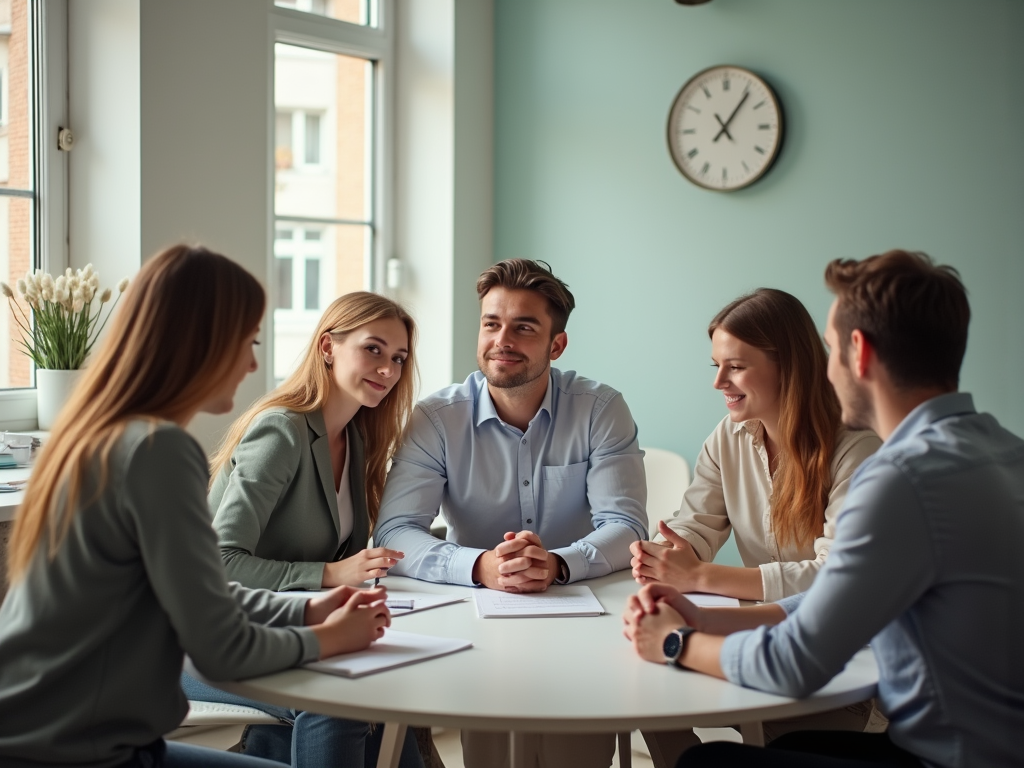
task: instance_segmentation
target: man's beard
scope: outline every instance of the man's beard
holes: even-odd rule
[[[536,370],[531,367],[529,359],[522,357],[517,358],[524,364],[522,368],[516,372],[503,372],[493,373],[492,361],[486,358],[478,360],[478,364],[489,385],[498,389],[515,389],[526,385],[543,375],[545,369]]]
[[[862,430],[871,429],[874,419],[874,411],[873,404],[866,388],[859,386],[850,375],[844,383],[843,392],[836,391],[839,398],[842,410],[842,419],[844,426],[852,430]]]

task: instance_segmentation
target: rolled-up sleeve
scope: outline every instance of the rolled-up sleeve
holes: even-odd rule
[[[603,407],[595,410],[591,426],[591,451],[587,475],[587,496],[591,509],[593,532],[567,546],[550,550],[567,562],[570,582],[598,577],[629,567],[631,556],[628,546],[635,541],[647,539],[648,524],[646,511],[647,489],[643,458],[638,442],[638,431],[629,409],[620,393],[613,393]]]
[[[719,660],[727,679],[737,684],[787,696],[804,697],[819,689],[835,676],[861,647],[917,600],[930,583],[934,568],[932,549],[923,544],[928,539],[923,510],[912,483],[893,465],[881,462],[867,467],[859,473],[837,522],[836,541],[823,568],[809,590],[800,599],[786,600],[787,619],[778,625],[729,635],[722,647]],[[907,548],[908,541],[922,544]]]
[[[698,557],[705,562],[711,562],[729,537],[732,528],[726,505],[721,468],[716,442],[720,429],[716,431],[703,445],[695,466],[693,481],[684,493],[680,509],[667,523],[670,528],[690,543]]]
[[[852,476],[859,466],[881,446],[881,440],[872,432],[854,432],[846,431],[837,446],[836,453],[832,461],[832,484],[824,514],[825,519],[822,535],[816,538],[813,545],[815,558],[803,560],[767,563],[760,565],[765,602],[774,602],[784,597],[801,593],[808,589],[826,561],[835,536],[836,519],[846,499]]]

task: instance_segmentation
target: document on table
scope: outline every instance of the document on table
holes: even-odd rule
[[[515,594],[496,590],[480,589],[473,593],[478,617],[483,618],[562,617],[587,616],[597,616],[604,613],[604,609],[589,587],[580,585],[567,585],[563,586],[551,586],[545,593]]]
[[[682,595],[698,606],[707,607],[740,607],[739,599],[715,594],[703,593],[684,593]]]
[[[399,602],[412,603],[412,608],[388,606],[392,616],[398,616],[464,601],[466,597],[455,595],[443,595],[421,592],[388,589],[386,603]],[[302,598],[308,598],[320,596],[330,590],[293,590],[275,593],[285,597]]]
[[[350,678],[355,678],[435,658],[467,649],[473,646],[471,641],[454,638],[447,638],[404,632],[388,628],[383,637],[365,650],[336,656],[303,665],[305,669]]]

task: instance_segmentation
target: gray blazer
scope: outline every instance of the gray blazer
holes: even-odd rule
[[[351,492],[354,517],[352,535],[341,541],[338,506],[325,423],[320,410],[305,414],[274,407],[259,415],[244,435],[227,466],[218,474],[208,496],[228,578],[248,587],[277,590],[320,589],[325,563],[342,559],[366,548],[369,536],[369,520],[366,504],[364,447],[358,432],[351,423],[347,430]]]
[[[52,560],[46,556],[45,536],[23,579],[14,584],[0,608],[0,766],[74,765],[95,768],[124,765],[135,751],[178,726],[188,709],[179,682],[185,652],[204,675],[216,680],[242,679],[274,672],[317,657],[320,649],[314,633],[302,625],[305,602],[227,584],[206,499],[208,468],[206,457],[197,442],[177,425],[132,420],[110,454],[105,487],[98,489],[99,465],[90,468],[69,531]]]

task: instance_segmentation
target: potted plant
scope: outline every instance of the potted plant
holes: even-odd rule
[[[0,290],[8,299],[21,336],[18,342],[35,365],[39,429],[49,429],[70,394],[81,368],[128,283],[125,277],[117,286],[118,296],[103,313],[103,306],[111,301],[113,293],[109,288],[99,293],[99,276],[90,263],[83,269],[74,271],[69,268],[55,279],[41,270],[29,271],[24,278],[17,281],[17,292],[31,310],[31,318],[15,297],[15,293],[7,283],[0,282]]]

